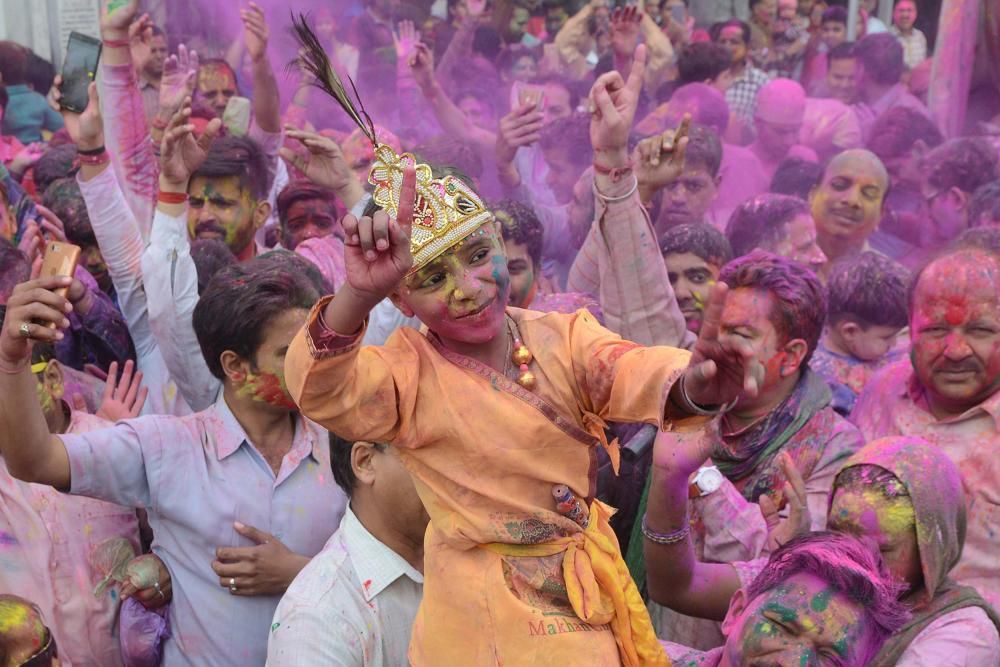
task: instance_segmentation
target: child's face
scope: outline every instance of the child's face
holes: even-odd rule
[[[847,350],[856,358],[868,362],[875,361],[885,356],[895,344],[901,328],[879,325],[860,328],[845,340]]]
[[[827,21],[822,24],[822,39],[829,50],[843,43],[846,39],[846,25],[837,21]]]
[[[407,278],[400,289],[392,295],[393,301],[407,315],[417,317],[431,330],[443,338],[468,344],[487,343],[502,331],[511,286],[503,244],[494,224],[487,223],[471,235]]]

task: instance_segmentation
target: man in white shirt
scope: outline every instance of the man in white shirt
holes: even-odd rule
[[[277,607],[269,634],[267,666],[329,665],[365,667],[406,665],[411,628],[422,597],[423,579],[423,538],[429,518],[398,455],[389,445],[360,442],[351,444],[330,433],[330,457],[334,480],[350,497],[350,504],[336,533],[293,581]]]

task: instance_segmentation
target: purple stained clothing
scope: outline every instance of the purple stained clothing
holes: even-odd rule
[[[124,317],[107,295],[102,292],[88,272],[81,267],[76,267],[75,278],[84,284],[90,293],[91,307],[85,315],[75,310],[69,315],[70,327],[64,331],[64,338],[55,345],[57,359],[61,364],[82,371],[86,364],[93,364],[106,371],[113,361],[122,366],[128,359],[136,360],[136,352]]]
[[[151,550],[165,563],[172,576],[173,599],[170,608],[171,637],[164,644],[164,666],[193,665],[264,665],[268,632],[280,596],[233,596],[210,567],[218,547],[254,547],[253,542],[235,531],[234,521],[270,533],[295,553],[311,557],[319,552],[339,524],[347,500],[331,476],[328,434],[315,424],[297,415],[294,439],[277,475],[249,439],[223,397],[207,410],[185,417],[152,416],[118,422],[114,427],[79,435],[61,436],[71,463],[71,493],[145,509],[155,536]]]
[[[770,184],[760,160],[751,150],[746,147],[725,143],[723,147],[722,159],[719,171],[720,182],[716,198],[713,202],[706,221],[724,233],[730,216],[735,209],[746,200],[768,191]]]

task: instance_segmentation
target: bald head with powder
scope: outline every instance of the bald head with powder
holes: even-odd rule
[[[754,147],[755,152],[769,161],[777,162],[784,158],[798,142],[804,119],[806,100],[806,93],[800,84],[790,79],[779,78],[771,81],[761,88],[758,95],[754,121],[757,137]]]

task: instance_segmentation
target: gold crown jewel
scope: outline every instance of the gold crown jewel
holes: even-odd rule
[[[381,143],[375,150],[375,160],[369,175],[369,183],[374,186],[373,201],[393,217],[398,215],[404,168],[414,164],[416,172],[416,196],[414,201],[411,237],[411,252],[414,262],[411,273],[420,269],[452,246],[466,238],[483,224],[492,220],[492,216],[476,193],[461,180],[451,175],[435,180],[428,165],[418,164],[410,153],[397,155],[391,147]]]

